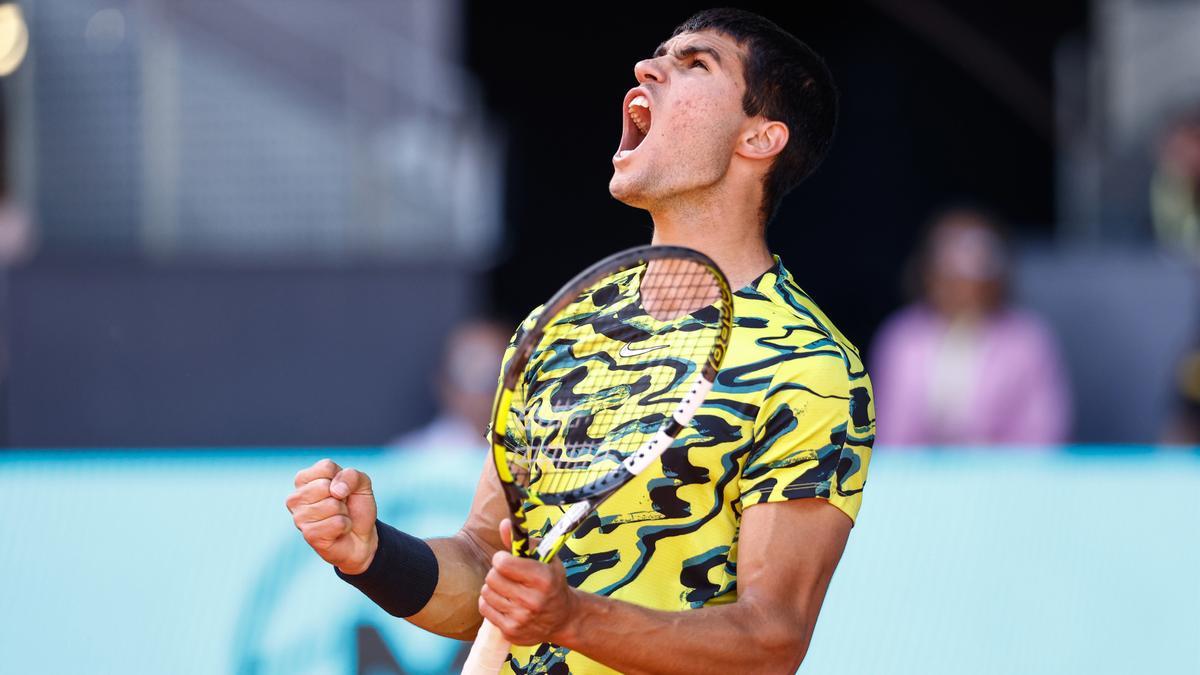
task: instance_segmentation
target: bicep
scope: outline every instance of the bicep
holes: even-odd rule
[[[853,522],[845,512],[820,497],[761,503],[745,509],[742,516],[738,549],[738,603],[746,602],[754,606],[763,626],[776,634],[782,649],[801,660],[806,652],[825,594],[845,547]]]

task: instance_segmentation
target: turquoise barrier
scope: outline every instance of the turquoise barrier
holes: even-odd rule
[[[462,523],[484,456],[465,452],[385,454],[373,449],[23,452],[0,453],[0,567],[7,584],[0,598],[0,673],[214,673],[295,674],[451,672],[466,643],[432,636],[388,615],[339,578],[304,544],[284,505],[296,470],[326,456],[371,474],[384,521],[423,536],[450,533]],[[862,510],[824,604],[802,673],[874,674],[1151,673],[1200,672],[1200,454],[1194,451],[1141,448],[1076,448],[1056,453],[1026,449],[893,451],[879,448],[872,462]]]

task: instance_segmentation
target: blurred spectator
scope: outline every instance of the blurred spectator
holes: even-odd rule
[[[21,264],[31,257],[37,246],[37,234],[32,225],[27,210],[18,203],[7,198],[0,198],[0,266],[6,269]]]
[[[8,344],[12,330],[9,308],[9,277],[8,270],[21,264],[31,257],[36,250],[37,234],[32,225],[27,210],[9,198],[3,196],[0,200],[0,407],[7,410],[9,391],[9,353]],[[7,445],[9,441],[8,421],[0,416],[0,445]]]
[[[498,320],[479,318],[460,323],[447,338],[434,384],[439,406],[435,418],[421,427],[398,436],[388,444],[391,449],[410,451],[476,450],[481,453],[488,448],[483,438],[491,416],[502,358],[514,328]]]
[[[1165,246],[1182,251],[1200,262],[1200,107],[1176,118],[1167,128],[1160,141],[1150,189],[1152,219],[1156,237]]]
[[[918,299],[886,319],[872,344],[870,372],[876,387],[879,444],[969,444],[1010,443],[1055,444],[1066,441],[1071,419],[1071,403],[1054,336],[1040,318],[1026,310],[1011,306],[1008,300],[1008,258],[999,221],[977,209],[961,207],[944,210],[929,222],[921,247],[909,267],[910,289]]]
[[[1164,433],[1160,441],[1166,444],[1185,445],[1200,445],[1200,344],[1181,359],[1178,365],[1175,380],[1176,387],[1174,416]]]

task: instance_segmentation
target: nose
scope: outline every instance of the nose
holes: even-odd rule
[[[653,80],[659,82],[663,81],[664,75],[658,58],[646,58],[637,62],[634,67],[635,77],[639,82],[645,82],[648,80]]]

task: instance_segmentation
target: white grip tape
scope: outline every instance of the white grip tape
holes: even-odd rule
[[[484,618],[460,675],[497,675],[506,661],[510,646],[499,629],[488,620]]]

